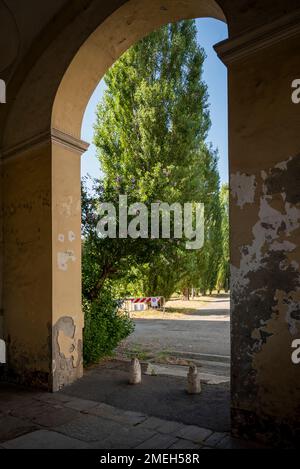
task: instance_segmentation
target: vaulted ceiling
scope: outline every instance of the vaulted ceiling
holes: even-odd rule
[[[129,1],[134,2],[137,8],[141,8],[144,0],[13,0],[0,0],[0,78],[6,80],[11,104],[29,72],[39,60],[46,50],[53,45],[59,36],[69,37],[68,49],[70,57],[74,56],[84,41],[97,27],[101,23],[117,9]],[[199,3],[218,3],[223,10],[228,22],[230,37],[237,36],[243,32],[271,21],[300,8],[299,0],[199,0]],[[0,133],[9,112],[9,105],[0,107]],[[63,67],[67,67],[70,59],[61,55],[57,60],[65,60]],[[77,35],[76,41],[70,41],[70,34]],[[164,0],[161,0],[161,8],[165,10]],[[63,33],[69,29],[69,36]],[[74,51],[73,46],[70,42],[74,43]]]

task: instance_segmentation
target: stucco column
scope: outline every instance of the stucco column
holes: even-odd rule
[[[2,203],[3,195],[2,168],[1,159],[1,153],[0,155],[0,340],[2,340],[4,336],[4,326],[3,303],[3,207]],[[1,361],[1,356],[0,359]]]
[[[234,433],[240,436],[269,439],[274,443],[299,439],[300,405],[300,366],[292,362],[292,342],[300,337],[300,141],[299,137],[300,121],[300,105],[293,104],[291,84],[295,78],[300,78],[300,28],[291,23],[292,18],[285,18],[279,22],[218,46],[216,48],[229,69],[229,138],[231,201],[230,225],[231,237],[232,351],[232,423]]]
[[[70,383],[82,375],[82,337],[83,319],[81,307],[81,237],[80,156],[86,149],[86,144],[53,129],[21,145],[4,153],[3,170],[3,228],[4,250],[3,285],[4,337],[7,343],[8,361],[7,371],[9,379],[32,386],[45,388],[55,391]]]

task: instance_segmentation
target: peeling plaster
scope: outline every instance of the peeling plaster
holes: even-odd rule
[[[252,245],[248,246],[243,246],[241,253],[242,254],[239,268],[232,266],[231,268],[233,284],[233,288],[238,290],[245,287],[249,284],[248,274],[259,270],[263,263],[266,248],[270,251],[291,252],[298,246],[287,240],[282,240],[282,235],[289,238],[293,232],[300,228],[300,209],[288,203],[283,204],[281,212],[271,206],[272,198],[268,193],[267,185],[263,185],[262,190],[264,195],[260,198],[259,219],[252,231],[254,238]]]
[[[254,202],[255,197],[256,185],[255,181],[256,179],[254,175],[251,176],[246,174],[242,174],[240,172],[231,175],[231,181],[230,185],[232,194],[234,198],[237,198],[237,205],[242,208],[243,208],[245,204],[250,204]]]
[[[290,157],[289,159],[283,162],[279,163],[275,166],[275,169],[284,170],[286,171],[288,168],[288,163],[290,163],[290,161],[294,158]]]
[[[300,290],[291,293],[287,296],[285,292],[278,290],[276,293],[276,298],[279,309],[283,311],[286,323],[288,324],[289,332],[292,337],[297,336],[300,331]]]
[[[258,368],[266,366],[264,360],[269,360],[266,347],[270,340],[274,338],[273,343],[277,344],[282,340],[288,341],[288,334],[291,338],[300,333],[300,283],[299,264],[292,258],[298,247],[300,223],[300,155],[277,164],[269,170],[263,171],[257,181],[261,195],[259,202],[258,219],[252,230],[253,242],[249,245],[242,246],[239,266],[231,265],[231,273],[233,318],[235,333],[238,337],[234,344],[233,356],[234,366],[242,376],[239,381],[244,383],[243,388],[239,388],[239,398],[256,402],[258,394],[256,389]],[[254,201],[254,186],[255,177],[249,179],[246,192],[243,188],[244,175],[237,174],[233,179],[233,194],[238,200],[238,206],[242,207],[251,200]],[[252,331],[249,337],[242,331],[241,315],[247,319],[247,329]],[[259,356],[262,351],[266,352],[265,357],[260,365]],[[288,349],[286,361],[291,364]]]
[[[65,334],[66,333],[62,330],[61,329],[58,333],[58,343],[60,355],[65,357],[65,359],[70,360],[68,359],[72,360],[72,364],[74,368],[75,368],[78,361],[78,353],[74,344],[74,341],[75,329],[72,338]]]
[[[59,390],[65,385],[70,383],[74,380],[74,376],[79,377],[82,373],[82,340],[78,338],[78,333],[76,325],[73,318],[68,316],[60,318],[60,319],[53,327],[53,358],[52,365],[54,385],[54,389]],[[80,338],[81,336],[81,330],[80,332]]]
[[[271,196],[275,195],[280,193],[285,195],[285,200],[290,204],[295,205],[300,203],[300,186],[299,182],[300,168],[300,154],[294,158],[289,158],[288,160],[278,164],[268,173],[268,176],[265,182],[266,188],[267,193]]]
[[[280,251],[293,252],[296,248],[297,247],[296,244],[290,243],[289,241],[285,241],[281,242],[276,241],[270,246],[270,250],[273,251]]]

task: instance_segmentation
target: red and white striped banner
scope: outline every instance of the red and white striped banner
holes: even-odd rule
[[[146,304],[151,303],[152,298],[146,297],[147,298],[142,298],[132,299],[131,302],[135,304],[140,304],[138,303]]]
[[[161,300],[162,297],[160,296],[147,296],[149,297],[139,298],[131,298],[130,302],[136,304],[141,303],[146,304],[151,303],[155,303]]]
[[[152,309],[163,309],[163,313],[165,314],[165,298],[163,297],[141,297],[137,298],[128,298],[122,302],[126,302],[128,310],[129,316],[130,317],[131,312],[136,311],[145,311],[149,306],[151,310]],[[147,304],[147,308],[146,308],[142,306],[146,306]]]

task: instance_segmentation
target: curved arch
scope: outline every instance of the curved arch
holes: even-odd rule
[[[210,17],[221,20],[226,21],[223,12],[215,0],[165,0],[162,7],[162,0],[130,0],[113,14],[93,32],[77,53],[64,76],[57,93],[53,107],[51,127],[80,139],[82,121],[86,107],[93,92],[101,79],[109,68],[131,45],[165,24],[179,20],[203,17]]]

